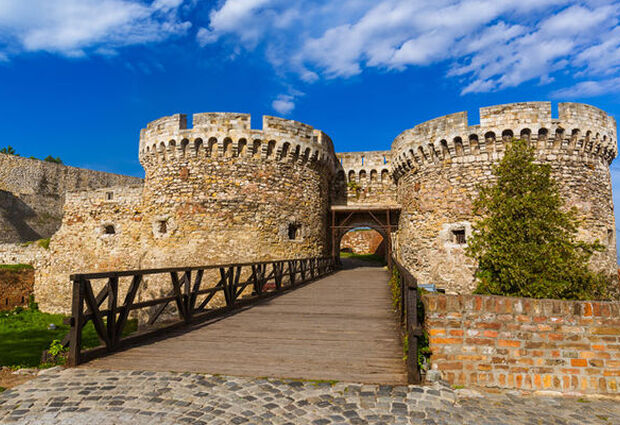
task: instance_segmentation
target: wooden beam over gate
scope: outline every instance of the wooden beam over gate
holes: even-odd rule
[[[338,205],[331,207],[331,225],[330,225],[332,241],[332,257],[337,257],[339,253],[338,248],[339,242],[342,237],[347,231],[357,227],[367,227],[372,228],[380,232],[385,239],[387,247],[387,252],[388,266],[391,262],[392,250],[391,232],[397,225],[401,207],[392,205]],[[380,220],[385,216],[385,221]]]

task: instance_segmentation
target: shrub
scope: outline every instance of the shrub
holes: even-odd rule
[[[50,155],[48,155],[44,160],[45,162],[49,162],[59,164],[63,164],[62,160],[58,157],[55,158]]]
[[[15,149],[11,146],[10,145],[1,149],[0,148],[0,153],[6,154],[9,155],[15,155],[17,156]]]
[[[523,140],[512,142],[503,158],[493,171],[496,178],[494,183],[480,188],[479,195],[474,204],[474,213],[482,217],[473,227],[473,234],[468,243],[467,253],[478,261],[476,293],[537,298],[576,299],[600,299],[608,297],[609,280],[599,273],[592,272],[587,265],[593,253],[605,249],[599,242],[587,243],[577,239],[579,223],[575,209],[566,209],[557,184],[551,175],[550,164],[536,164],[534,150]]]
[[[392,296],[392,306],[395,312],[400,312],[401,308],[401,293],[400,276],[397,267],[393,265],[392,270],[392,275],[389,282],[391,292]]]
[[[0,270],[8,270],[15,271],[33,269],[35,268],[32,265],[28,264],[0,264]]]

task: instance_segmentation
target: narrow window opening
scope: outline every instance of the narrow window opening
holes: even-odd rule
[[[109,235],[114,234],[116,233],[114,225],[105,225],[104,228],[104,234],[108,234]]]
[[[301,235],[301,225],[292,223],[288,225],[288,236],[289,240],[299,240]]]
[[[613,241],[613,229],[608,229],[607,232],[607,236],[608,246],[612,245]]]
[[[114,196],[113,192],[106,192],[106,200],[112,200],[113,198],[113,194]]]
[[[158,229],[159,233],[163,234],[167,233],[167,220],[160,220],[158,223]]]
[[[460,229],[456,230],[452,230],[454,243],[459,244],[465,244],[466,242],[466,237],[465,230],[463,229]]]

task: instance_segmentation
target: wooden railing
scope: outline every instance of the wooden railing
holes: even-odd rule
[[[333,272],[336,266],[334,257],[311,258],[236,264],[215,265],[199,267],[120,271],[71,275],[73,289],[71,327],[70,332],[65,341],[69,346],[68,364],[73,367],[84,361],[165,332],[174,328],[200,322],[252,303],[258,300],[298,286]],[[155,278],[169,290],[167,296],[136,302],[136,296],[145,285],[145,280]],[[135,335],[122,337],[132,311],[149,308],[146,329]],[[89,321],[93,322],[95,330],[103,346],[84,352],[82,348],[82,330]],[[168,322],[163,327],[154,325],[170,303],[175,303],[178,319]],[[123,301],[119,297],[119,282],[121,278],[128,280],[122,285],[126,288]],[[102,280],[106,280],[99,292],[95,295],[92,284]],[[107,309],[100,308],[107,299]],[[223,300],[216,297],[218,293],[223,294]],[[204,275],[215,275],[209,278]]]
[[[400,282],[400,318],[405,330],[405,335],[407,336],[408,346],[407,358],[408,382],[412,384],[420,384],[421,378],[418,363],[418,337],[422,335],[423,331],[421,325],[418,320],[417,304],[418,300],[417,281],[415,277],[410,273],[392,256],[392,265],[397,268]]]

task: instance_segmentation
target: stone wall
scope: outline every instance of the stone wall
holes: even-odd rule
[[[83,169],[11,155],[0,154],[0,230],[0,243],[18,243],[51,237],[61,225],[63,205],[66,191],[86,190],[117,185],[141,184],[142,179]]]
[[[16,243],[18,244],[8,243],[0,244],[0,264],[27,264],[36,267],[44,262],[49,254],[49,250],[42,246],[42,241],[30,241],[32,242]]]
[[[390,170],[391,151],[369,151],[367,152],[349,152],[336,154],[342,168],[337,174],[334,191],[340,194],[339,198],[334,200],[334,205],[397,205],[396,186],[392,178]]]
[[[11,310],[18,306],[26,306],[29,300],[29,296],[33,293],[34,277],[34,270],[30,269],[10,270],[0,269],[0,310]]]
[[[370,229],[357,229],[348,232],[341,238],[340,247],[341,251],[352,252],[356,254],[373,254],[381,256],[385,256],[385,245],[383,237],[377,231]]]
[[[532,102],[480,108],[481,125],[469,126],[466,112],[445,116],[419,125],[398,135],[393,144],[393,172],[397,181],[399,202],[402,208],[400,219],[397,251],[401,262],[423,283],[433,283],[451,293],[468,293],[474,288],[473,273],[476,264],[464,255],[467,239],[471,233],[471,224],[475,218],[472,213],[472,202],[477,195],[477,185],[490,183],[493,179],[492,168],[501,158],[514,137],[524,138],[536,146],[538,161],[551,163],[553,175],[559,182],[568,207],[576,207],[582,222],[580,237],[588,241],[598,240],[607,247],[606,251],[593,257],[592,266],[611,274],[616,271],[616,241],[609,165],[617,153],[615,120],[602,111],[587,105],[559,104],[559,119],[552,119],[550,102]]]
[[[492,296],[427,294],[422,297],[425,309],[425,328],[429,335],[432,367],[440,370],[443,378],[454,385],[458,385],[584,393],[618,394],[620,382],[620,303],[543,300]]]
[[[69,314],[71,305],[71,283],[69,279],[70,274],[92,272],[142,268],[147,251],[147,242],[144,238],[144,233],[148,230],[143,227],[142,186],[108,188],[85,192],[67,193],[62,225],[50,242],[48,259],[36,269],[35,296],[42,311]]]
[[[140,159],[145,171],[144,188],[102,190],[72,194],[67,199],[62,226],[50,242],[50,263],[40,270],[36,293],[42,309],[47,311],[68,312],[71,294],[68,280],[71,273],[125,269],[194,266],[328,255],[330,251],[328,229],[329,188],[337,167],[331,140],[323,133],[304,124],[272,117],[264,117],[262,130],[249,129],[249,114],[194,114],[194,128],[188,129],[185,115],[177,115],[152,122],[141,132]],[[162,294],[163,287],[149,283],[149,293]]]

